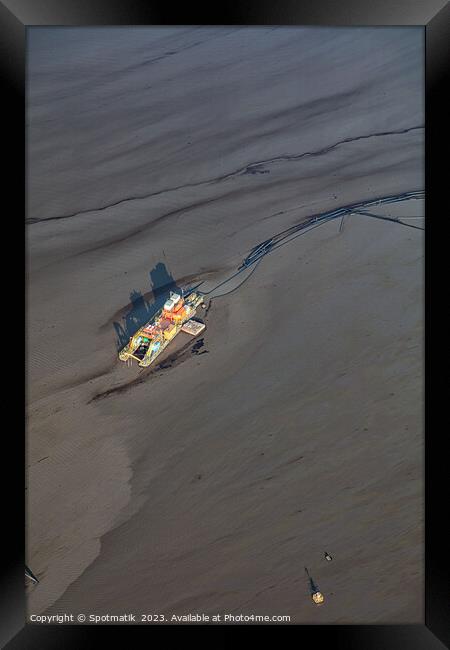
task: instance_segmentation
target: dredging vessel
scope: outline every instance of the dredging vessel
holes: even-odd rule
[[[202,323],[192,319],[196,312],[199,305],[205,307],[203,294],[197,292],[193,292],[184,297],[174,292],[170,292],[169,298],[151,320],[142,327],[130,338],[129,342],[119,353],[119,359],[123,361],[136,360],[141,367],[146,367],[153,363],[156,359],[179,332],[183,331],[193,336],[197,336],[206,326]]]

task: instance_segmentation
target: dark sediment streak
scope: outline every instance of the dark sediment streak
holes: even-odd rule
[[[392,135],[399,135],[425,128],[422,126],[415,126],[404,129],[362,135],[344,139],[326,147],[316,151],[305,152],[298,154],[280,156],[253,162],[231,173],[211,179],[164,189],[156,192],[140,195],[130,196],[100,207],[87,209],[73,213],[44,218],[30,218],[26,220],[29,225],[51,221],[65,219],[106,210],[128,202],[143,200],[184,189],[193,188],[218,183],[244,174],[263,173],[259,168],[263,166],[275,164],[279,162],[292,161],[297,161],[307,157],[314,157],[323,155],[342,145],[366,139],[377,137],[384,137]],[[152,226],[165,218],[176,214],[195,205],[196,204],[163,215],[152,222]],[[137,230],[135,235],[142,231]]]

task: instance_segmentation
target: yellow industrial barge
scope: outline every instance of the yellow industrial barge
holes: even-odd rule
[[[169,298],[155,316],[132,336],[129,342],[119,353],[119,359],[123,361],[136,360],[141,367],[147,367],[155,360],[181,330],[194,336],[198,335],[206,326],[202,323],[191,320],[199,305],[205,306],[203,295],[197,292],[193,292],[184,298],[179,294],[171,292]]]

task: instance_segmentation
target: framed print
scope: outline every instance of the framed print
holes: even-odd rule
[[[14,478],[6,485],[12,508],[2,580],[2,642],[7,648],[89,646],[93,630],[135,628],[260,626],[296,628],[302,641],[327,643],[335,648],[443,648],[448,642],[448,587],[442,501],[448,492],[442,437],[430,434],[429,360],[430,214],[440,214],[445,168],[437,160],[444,143],[444,73],[448,55],[448,6],[444,1],[380,3],[348,2],[227,4],[201,13],[195,6],[172,12],[161,3],[10,2],[0,3],[2,58],[11,147],[6,188],[16,214],[24,196],[25,333],[20,345],[17,320],[9,322],[4,351],[14,364],[24,358],[24,393],[9,380],[25,423],[24,434],[9,440]]]

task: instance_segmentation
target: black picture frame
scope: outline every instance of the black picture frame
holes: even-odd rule
[[[184,8],[175,10],[171,3],[104,0],[85,2],[74,0],[3,0],[0,4],[0,63],[4,88],[3,97],[6,131],[11,140],[8,156],[6,187],[13,201],[7,224],[14,221],[19,229],[17,241],[23,241],[22,220],[26,205],[25,160],[25,60],[27,28],[37,25],[249,25],[300,25],[381,26],[418,25],[424,27],[426,38],[426,204],[427,219],[426,244],[426,371],[427,375],[426,406],[426,458],[425,462],[426,502],[425,612],[423,625],[310,626],[302,625],[294,626],[301,643],[327,644],[333,648],[361,649],[420,648],[431,650],[450,645],[450,584],[446,551],[446,539],[442,532],[448,510],[448,474],[446,457],[444,453],[445,433],[439,429],[432,434],[429,425],[430,414],[438,403],[438,398],[429,390],[430,352],[428,333],[431,328],[430,305],[432,263],[430,252],[436,222],[430,227],[430,215],[439,220],[439,211],[444,205],[445,164],[440,162],[445,146],[445,124],[448,111],[444,100],[446,63],[449,59],[450,27],[450,10],[446,0],[402,0],[373,2],[369,0],[310,0],[303,2],[292,0],[273,2],[224,2],[214,8],[185,3]],[[38,626],[25,623],[24,554],[24,536],[25,506],[22,497],[25,480],[24,456],[25,444],[22,423],[23,399],[19,389],[25,385],[19,379],[10,395],[17,409],[19,425],[4,441],[4,458],[14,468],[4,489],[3,540],[6,547],[3,553],[0,588],[0,644],[14,650],[21,648],[89,647],[92,635],[106,626]],[[17,256],[18,278],[26,266],[24,257]],[[123,634],[125,626],[115,626],[114,636]],[[433,337],[439,336],[433,323]]]

